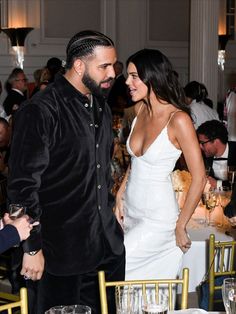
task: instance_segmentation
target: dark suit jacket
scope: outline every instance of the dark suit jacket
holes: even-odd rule
[[[3,103],[3,107],[7,115],[7,116],[12,114],[12,109],[15,104],[19,106],[22,102],[26,100],[26,97],[21,95],[21,94],[14,90],[10,90],[10,91],[7,96]]]
[[[0,253],[4,252],[5,251],[15,245],[19,244],[20,242],[20,238],[17,230],[14,226],[10,225],[6,225],[1,231],[0,229]]]
[[[228,144],[229,146],[229,150],[227,164],[229,166],[236,166],[236,142],[230,142],[229,140]],[[205,158],[205,162],[206,166],[210,166],[211,168],[210,176],[211,176],[216,179],[218,179],[219,178],[215,177],[214,172],[212,168],[214,158],[212,157],[208,158]],[[228,180],[224,181],[223,182],[223,186],[229,186],[229,184]]]
[[[232,194],[231,200],[229,204],[226,207],[224,211],[224,213],[227,217],[232,218],[230,217],[236,216],[236,184],[234,184],[234,188]]]

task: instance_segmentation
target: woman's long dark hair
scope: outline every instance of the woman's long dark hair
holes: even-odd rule
[[[158,50],[150,49],[144,49],[137,52],[129,57],[126,63],[127,67],[130,62],[134,64],[137,70],[139,77],[148,88],[148,100],[146,103],[149,110],[151,110],[150,97],[151,89],[157,98],[157,99],[165,101],[171,104],[177,108],[184,111],[190,115],[190,111],[189,107],[185,104],[185,95],[183,89],[180,84],[178,80],[178,76],[167,57]]]

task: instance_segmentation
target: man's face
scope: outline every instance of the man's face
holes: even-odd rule
[[[96,47],[94,51],[94,55],[85,61],[85,69],[84,74],[82,78],[83,83],[89,92],[93,94],[98,96],[107,97],[108,95],[114,79],[115,78],[115,74],[113,66],[116,60],[116,53],[114,47]]]
[[[198,134],[198,138],[200,145],[201,150],[203,151],[206,157],[212,157],[216,156],[217,152],[217,148],[215,143],[215,139],[210,139],[203,134]]]
[[[12,87],[17,89],[21,91],[21,92],[25,92],[27,89],[27,81],[28,81],[24,73],[19,73],[16,78],[13,82]]]

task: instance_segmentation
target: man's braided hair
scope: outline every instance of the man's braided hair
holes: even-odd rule
[[[98,46],[104,46],[108,47],[110,46],[114,46],[113,42],[110,38],[103,34],[99,32],[90,30],[86,30],[78,33],[71,38],[67,46],[66,53],[67,53],[66,68],[68,69],[72,68],[75,59],[81,58],[86,56],[93,55],[94,49]]]

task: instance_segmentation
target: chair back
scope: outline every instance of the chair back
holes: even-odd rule
[[[21,288],[20,291],[20,299],[17,301],[2,305],[0,305],[0,313],[7,310],[7,312],[8,314],[12,314],[13,313],[12,309],[16,309],[16,308],[20,309],[20,313],[23,314],[28,314],[28,308],[27,293],[27,289],[25,288]]]
[[[174,294],[177,289],[177,285],[181,285],[182,287],[181,305],[181,309],[187,309],[188,303],[188,296],[189,274],[189,269],[184,267],[181,279],[168,279],[146,280],[136,280],[118,281],[114,281],[110,282],[105,280],[105,275],[104,271],[98,271],[99,285],[100,298],[101,306],[101,314],[109,314],[108,310],[107,297],[106,289],[109,287],[127,286],[131,286],[140,287],[142,290],[142,294],[145,295],[146,293],[146,289],[151,286],[155,287],[156,294],[158,294],[160,288],[164,285],[166,290],[168,290],[168,295],[169,309],[172,310],[174,309],[174,298],[175,300]]]
[[[214,303],[222,302],[222,300],[215,300],[214,297],[216,291],[221,290],[222,286],[216,284],[215,279],[220,276],[231,276],[236,274],[234,262],[235,260],[235,251],[236,241],[225,241],[223,242],[215,241],[215,235],[211,233],[209,240],[209,311],[213,311]]]

